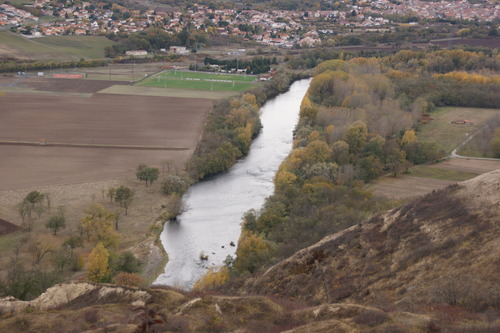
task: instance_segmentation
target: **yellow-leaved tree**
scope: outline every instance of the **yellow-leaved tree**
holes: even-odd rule
[[[99,242],[91,252],[89,255],[87,268],[88,272],[87,276],[90,281],[99,282],[106,282],[110,279],[109,258],[109,253],[102,243],[103,242]]]
[[[115,229],[114,224],[116,221],[116,215],[99,204],[93,204],[85,210],[86,215],[80,219],[80,227],[89,242],[97,243],[102,242],[105,247],[111,247],[116,248],[119,240],[119,236]]]
[[[195,290],[208,290],[223,284],[229,280],[229,273],[227,268],[228,267],[224,266],[218,271],[211,269],[209,269],[205,275],[199,280],[195,284],[193,288]]]
[[[416,141],[417,139],[414,130],[406,130],[401,140],[401,145],[404,146],[405,146]]]
[[[269,259],[271,250],[269,243],[260,236],[247,230],[244,230],[241,235],[238,243],[238,247],[236,253],[237,257],[234,266],[237,272],[242,273],[247,271],[251,273],[255,272],[260,266]]]

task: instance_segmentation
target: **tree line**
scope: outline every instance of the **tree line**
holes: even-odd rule
[[[353,58],[349,60],[332,60],[324,62],[315,68],[313,79],[301,106],[300,119],[294,134],[294,149],[281,165],[275,177],[275,193],[267,199],[262,209],[249,211],[243,215],[243,228],[235,259],[228,258],[226,267],[221,274],[230,274],[229,286],[237,286],[240,278],[257,271],[262,267],[283,259],[300,249],[315,243],[325,236],[342,230],[367,218],[377,212],[393,207],[398,203],[378,197],[364,188],[364,184],[388,173],[395,176],[406,171],[411,165],[438,160],[443,154],[435,143],[422,142],[417,139],[415,128],[422,116],[430,111],[431,105],[423,98],[410,99],[398,93],[394,82],[387,74],[383,59],[367,58]],[[212,281],[224,280],[211,276]]]

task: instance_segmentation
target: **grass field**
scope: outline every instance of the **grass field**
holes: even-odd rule
[[[448,107],[440,108],[430,114],[433,119],[432,121],[419,127],[417,134],[418,138],[423,141],[435,142],[448,154],[467,138],[467,136],[473,133],[483,126],[488,119],[500,111],[495,109],[468,108]],[[450,124],[453,120],[467,119],[472,121],[474,125],[466,125]]]
[[[0,31],[0,55],[13,57],[48,60],[76,60],[81,58],[90,59],[98,59],[104,57],[104,47],[115,43],[102,36],[55,36],[29,39],[19,35],[6,31]]]
[[[257,77],[250,75],[222,74],[200,72],[178,71],[167,71],[152,76],[140,82],[138,85],[150,87],[158,87],[180,89],[204,90],[217,91],[243,91],[249,89]]]

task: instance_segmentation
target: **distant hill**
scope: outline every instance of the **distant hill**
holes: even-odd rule
[[[286,296],[296,300],[316,303],[357,302],[364,304],[377,304],[377,302],[408,307],[423,306],[434,303],[447,303],[451,305],[461,305],[474,310],[483,311],[491,307],[498,309],[500,304],[500,169],[429,194],[402,207],[377,215],[366,221],[336,234],[327,237],[318,243],[298,252],[286,260],[277,264],[244,286],[244,293]]]

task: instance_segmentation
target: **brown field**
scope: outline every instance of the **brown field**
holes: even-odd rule
[[[0,165],[0,190],[31,188],[40,185],[73,183],[114,178],[132,174],[136,166],[141,163],[159,165],[162,160],[171,160],[181,168],[195,148],[212,101],[207,99],[193,99],[166,97],[158,97],[94,94],[89,98],[48,95],[20,94],[7,92],[1,99],[2,111],[0,115],[0,141],[38,142],[42,137],[47,141],[47,146],[0,145],[0,154],[2,158]],[[124,145],[149,147],[184,148],[184,150],[164,150],[101,148],[83,148],[50,146],[50,142],[92,145]],[[63,80],[68,82],[66,92],[86,88],[89,92],[92,87],[80,84],[74,80]],[[54,90],[61,85],[60,80],[48,80],[45,89]]]
[[[0,236],[2,236],[18,231],[22,229],[18,226],[4,220],[0,219]]]
[[[113,85],[129,84],[125,82],[121,82],[101,80],[80,79],[46,78],[30,77],[17,84],[18,87],[28,88],[40,91],[66,92],[85,93],[97,93],[97,92]]]
[[[467,45],[471,47],[484,47],[494,49],[500,47],[500,38],[475,39],[467,38],[449,38],[451,39],[434,40],[429,43],[436,45],[443,48],[448,47],[453,47],[457,45]]]
[[[377,194],[396,199],[405,199],[423,195],[437,189],[443,188],[457,182],[451,180],[416,177],[405,175],[401,175],[396,178],[388,176],[381,178],[367,187],[372,190]],[[439,163],[428,166],[431,168],[435,168],[447,170],[453,170],[480,174],[489,172],[495,170],[500,169],[500,161],[493,161],[466,159],[449,159]]]

